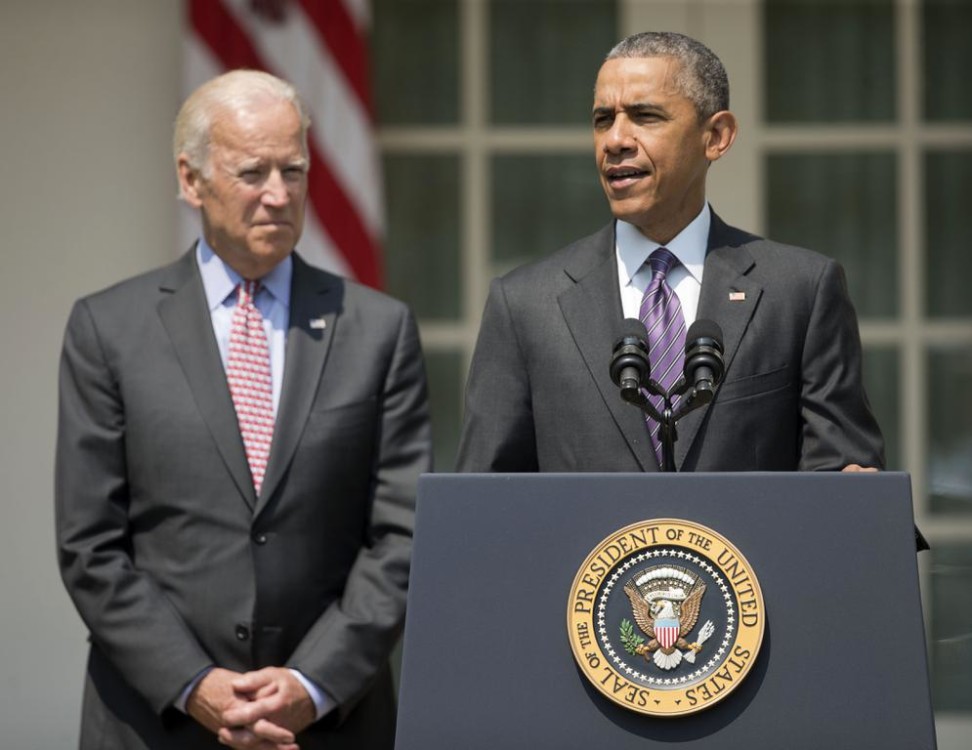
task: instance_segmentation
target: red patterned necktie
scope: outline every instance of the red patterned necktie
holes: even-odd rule
[[[652,277],[644,293],[640,310],[640,318],[646,326],[651,378],[658,382],[667,393],[676,382],[684,369],[684,354],[686,334],[685,322],[679,299],[666,280],[667,275],[679,262],[675,255],[666,248],[658,248],[649,256],[648,263],[652,271]],[[663,465],[662,442],[660,436],[660,423],[646,416],[649,432],[659,466]],[[649,400],[660,414],[664,409],[664,399],[660,396],[649,395]],[[681,397],[675,397],[672,404],[674,410]]]
[[[238,288],[237,304],[232,315],[227,364],[227,378],[256,492],[259,494],[268,461],[274,426],[273,401],[269,349],[262,315],[253,302],[260,286],[258,281],[244,281]]]

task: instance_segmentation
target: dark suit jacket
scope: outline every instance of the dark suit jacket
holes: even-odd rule
[[[883,443],[861,384],[861,348],[856,318],[847,293],[842,270],[833,260],[813,252],[772,242],[727,226],[713,213],[697,318],[717,321],[724,331],[726,373],[712,403],[683,417],[677,425],[676,467],[688,471],[837,470],[849,463],[883,467]],[[464,421],[457,470],[465,472],[634,472],[658,470],[641,411],[623,401],[609,375],[609,364],[622,320],[613,222],[599,232],[492,282],[467,385]],[[744,292],[745,300],[730,300],[730,292]]]
[[[272,665],[297,668],[338,702],[338,709],[299,737],[302,748],[391,747],[395,711],[386,661],[401,629],[408,577],[416,479],[431,463],[425,375],[415,323],[407,307],[381,294],[311,267],[295,256],[282,391],[269,463],[260,496],[255,495],[193,251],[175,263],[77,302],[69,320],[62,354],[56,481],[57,540],[63,580],[90,632],[91,649],[83,709],[82,748],[197,748],[218,746],[214,737],[171,706],[188,682],[210,664],[241,671]]]

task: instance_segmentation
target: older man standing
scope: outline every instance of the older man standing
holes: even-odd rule
[[[91,634],[83,711],[81,748],[204,748],[220,746],[272,748],[391,748],[394,737],[394,703],[387,661],[402,624],[408,575],[416,479],[431,463],[424,367],[414,320],[404,304],[308,265],[293,251],[302,231],[308,172],[307,117],[294,87],[264,72],[234,71],[202,85],[184,104],[176,122],[175,155],[182,198],[201,213],[203,232],[197,246],[172,265],[129,280],[76,303],[67,326],[61,365],[56,504],[59,560],[65,584]]]

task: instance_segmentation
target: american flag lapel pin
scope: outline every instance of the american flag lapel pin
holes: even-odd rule
[[[309,322],[310,329],[318,330],[322,330],[326,328],[327,323],[325,317],[320,317],[316,318],[312,318]]]
[[[739,291],[729,291],[729,301],[734,302],[745,301],[746,297],[745,292]]]

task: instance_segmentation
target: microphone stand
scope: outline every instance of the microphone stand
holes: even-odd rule
[[[667,393],[654,379],[649,379],[644,387],[632,387],[626,382],[621,389],[621,396],[623,400],[637,407],[643,412],[660,424],[660,431],[662,446],[662,472],[677,472],[674,459],[674,445],[677,438],[677,422],[686,414],[710,402],[713,394],[711,388],[698,388],[690,386],[683,374]],[[664,407],[661,413],[653,406],[646,395],[645,390],[654,395],[663,397]],[[676,412],[672,403],[674,397],[682,395],[687,392],[688,396],[682,400]]]

